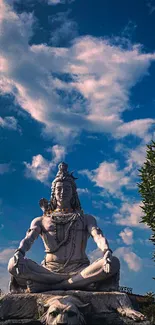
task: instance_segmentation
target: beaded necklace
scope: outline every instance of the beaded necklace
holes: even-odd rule
[[[65,221],[63,218],[65,217],[61,215],[56,215],[52,214],[52,218],[54,225],[55,238],[58,244],[56,248],[50,251],[51,254],[55,253],[62,245],[65,245],[70,241],[71,237],[71,229],[73,230],[72,243],[72,248],[69,256],[67,260],[64,265],[63,265],[57,269],[57,272],[64,269],[69,263],[73,255],[75,250],[76,240],[76,232],[77,224],[76,222],[79,217],[81,217],[80,213],[73,213],[68,219],[66,215]],[[69,223],[69,225],[66,231],[64,239],[61,241],[59,241],[57,234],[57,225],[64,224],[66,224]]]

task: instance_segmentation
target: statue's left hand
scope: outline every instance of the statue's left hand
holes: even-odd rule
[[[110,273],[111,269],[112,255],[112,254],[111,250],[107,250],[105,254],[104,255],[104,269],[105,273]]]

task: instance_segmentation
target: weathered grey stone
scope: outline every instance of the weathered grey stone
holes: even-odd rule
[[[31,325],[40,325],[41,323],[41,322],[37,320],[29,319],[25,320],[27,319],[19,320],[15,319],[13,320],[8,320],[0,322],[0,325],[16,325],[20,324]]]
[[[49,307],[54,297],[58,298],[63,298],[65,303],[65,299],[67,299],[67,304],[70,299],[76,304],[76,299],[82,303],[80,304],[90,304],[90,308],[86,308],[84,315],[87,324],[98,325],[132,325],[137,324],[137,320],[139,325],[147,325],[151,324],[147,321],[141,321],[140,316],[133,308],[127,294],[118,292],[98,292],[76,291],[53,291],[39,294],[8,294],[4,296],[0,299],[0,324],[6,325],[17,324],[39,324],[39,320],[43,320],[42,316],[44,313],[44,321],[47,314],[48,307]]]

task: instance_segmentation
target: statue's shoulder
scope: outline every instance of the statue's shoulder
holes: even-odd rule
[[[84,217],[86,221],[87,225],[91,225],[90,224],[95,226],[96,224],[96,219],[93,215],[89,214],[84,214]]]
[[[41,226],[42,224],[43,217],[41,216],[39,217],[37,217],[33,219],[31,223],[31,227],[34,226]]]

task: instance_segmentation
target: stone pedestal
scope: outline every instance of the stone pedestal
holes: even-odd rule
[[[60,298],[66,303],[71,297],[71,301],[76,305],[79,306],[79,300],[82,306],[84,304],[88,306],[83,313],[87,325],[125,325],[123,324],[133,325],[138,323],[140,325],[150,325],[150,322],[146,320],[142,320],[140,313],[136,312],[133,308],[129,298],[128,298],[127,294],[118,292],[97,292],[77,291],[72,291],[54,291],[42,293],[32,294],[8,294],[0,298],[0,325],[23,324],[30,324],[35,325],[43,323],[43,314],[44,316],[44,321],[48,313],[48,309],[54,297]],[[46,323],[52,325],[52,323]]]

